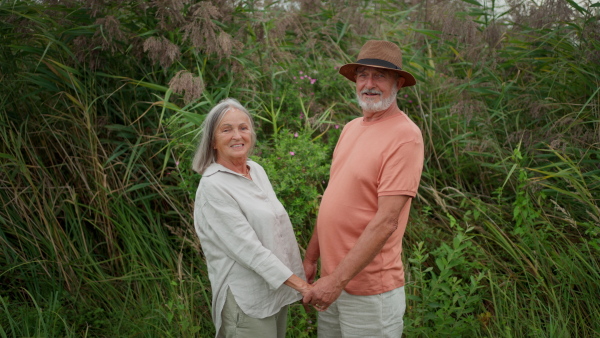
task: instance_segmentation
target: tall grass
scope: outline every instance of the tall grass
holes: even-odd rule
[[[0,335],[8,337],[33,336],[214,336],[210,315],[210,286],[200,247],[191,222],[192,199],[199,177],[190,171],[190,159],[204,114],[220,99],[231,96],[241,100],[257,118],[259,141],[255,157],[269,173],[275,189],[290,214],[301,248],[310,237],[320,198],[326,186],[330,156],[343,125],[359,114],[352,85],[337,74],[337,67],[354,59],[365,39],[389,39],[402,45],[405,66],[417,77],[418,85],[400,91],[398,104],[422,128],[427,150],[423,177],[405,239],[408,302],[406,336],[594,337],[599,333],[600,197],[600,95],[598,6],[581,6],[571,1],[511,2],[511,9],[500,13],[493,2],[459,1],[348,1],[264,3],[253,1],[146,3],[98,2],[6,2],[0,3],[0,114],[0,230]],[[290,312],[288,336],[315,337],[316,316],[295,304]]]

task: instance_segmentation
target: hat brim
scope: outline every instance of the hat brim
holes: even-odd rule
[[[376,68],[384,69],[398,73],[401,77],[405,78],[405,82],[402,87],[412,86],[416,84],[416,80],[413,75],[408,72],[402,70],[394,69],[379,65],[373,64],[367,61],[363,63],[353,63],[347,64],[339,68],[339,73],[351,81],[356,83],[356,76],[355,72],[357,67],[366,66]]]

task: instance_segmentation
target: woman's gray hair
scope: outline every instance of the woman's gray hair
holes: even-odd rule
[[[206,117],[202,125],[201,136],[192,164],[192,169],[201,174],[206,170],[206,168],[216,161],[217,157],[217,153],[213,146],[214,142],[215,132],[226,112],[233,108],[237,109],[245,113],[249,117],[251,132],[251,143],[248,155],[251,155],[253,149],[256,142],[256,136],[253,119],[249,111],[236,100],[231,98],[226,98],[213,107]]]

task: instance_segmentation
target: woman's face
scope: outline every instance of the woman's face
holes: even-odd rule
[[[231,108],[224,115],[215,132],[213,147],[217,152],[217,161],[233,163],[241,161],[245,163],[249,151],[251,147],[252,132],[249,118],[245,113],[235,108]]]

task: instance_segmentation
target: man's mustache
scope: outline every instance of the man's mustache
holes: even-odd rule
[[[362,94],[375,94],[382,95],[382,92],[378,90],[374,89],[365,89],[360,92]]]

